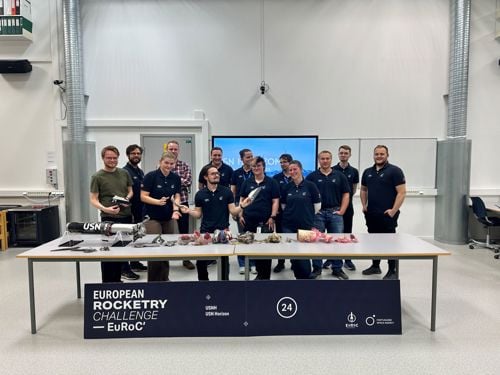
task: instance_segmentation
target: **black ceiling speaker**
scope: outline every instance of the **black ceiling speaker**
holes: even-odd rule
[[[27,73],[32,71],[32,66],[30,62],[26,59],[22,59],[24,60],[0,60],[0,74],[19,73]]]

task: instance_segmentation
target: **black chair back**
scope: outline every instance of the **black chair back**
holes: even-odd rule
[[[485,205],[483,201],[480,197],[470,197],[470,198],[472,202],[472,209],[474,214],[478,220],[479,221],[484,224],[489,222],[487,216],[487,211]]]

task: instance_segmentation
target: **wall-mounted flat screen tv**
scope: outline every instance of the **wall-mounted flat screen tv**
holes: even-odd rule
[[[223,151],[223,161],[234,169],[240,168],[242,165],[239,154],[239,151],[246,148],[252,150],[254,156],[262,156],[266,162],[266,174],[271,177],[276,174],[281,172],[279,160],[280,155],[286,153],[291,154],[294,159],[298,160],[302,163],[304,176],[317,169],[318,136],[212,136],[212,147],[221,147]]]

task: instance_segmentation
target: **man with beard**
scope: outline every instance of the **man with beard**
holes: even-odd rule
[[[144,174],[143,170],[139,166],[140,161],[141,163],[143,150],[138,144],[131,144],[126,149],[126,154],[129,160],[123,169],[127,171],[132,179],[133,186],[132,184],[133,195],[130,201],[133,220],[134,223],[139,223],[143,221],[143,212],[144,206],[141,200],[140,194],[141,190],[141,185],[144,178]],[[142,272],[147,270],[147,267],[137,261],[131,261],[129,265],[130,269],[136,272]],[[123,268],[122,273],[129,271],[128,266]]]
[[[185,206],[181,206],[180,210],[182,214],[188,214],[198,219],[201,218],[200,232],[203,233],[207,232],[212,233],[216,230],[223,230],[229,228],[229,213],[233,216],[238,216],[252,201],[248,197],[241,201],[239,207],[235,206],[233,194],[229,188],[219,185],[220,179],[219,173],[216,167],[208,165],[201,170],[206,181],[206,187],[196,193],[195,198],[195,208],[191,209]],[[198,274],[198,280],[208,280],[208,275],[207,266],[210,261],[204,260],[198,260],[196,263]],[[222,257],[221,266],[222,280],[229,280],[229,261],[228,257]]]
[[[363,172],[361,183],[360,197],[369,233],[395,233],[400,212],[399,210],[405,198],[406,192],[406,186],[405,177],[402,170],[398,167],[388,162],[388,148],[384,145],[377,145],[374,150],[374,165]],[[390,280],[397,279],[396,260],[388,260],[388,271],[383,279]],[[380,260],[372,260],[372,266],[362,271],[363,275],[381,274],[380,264]]]

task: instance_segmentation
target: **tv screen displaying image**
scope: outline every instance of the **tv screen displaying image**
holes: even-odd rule
[[[302,163],[304,177],[313,171],[317,168],[318,136],[212,136],[212,147],[220,147],[223,151],[223,161],[234,169],[240,168],[242,164],[239,154],[239,151],[246,148],[251,150],[254,156],[260,156],[264,158],[266,163],[266,175],[271,177],[281,172],[279,160],[280,155],[286,153],[291,154],[294,160],[298,160]]]

